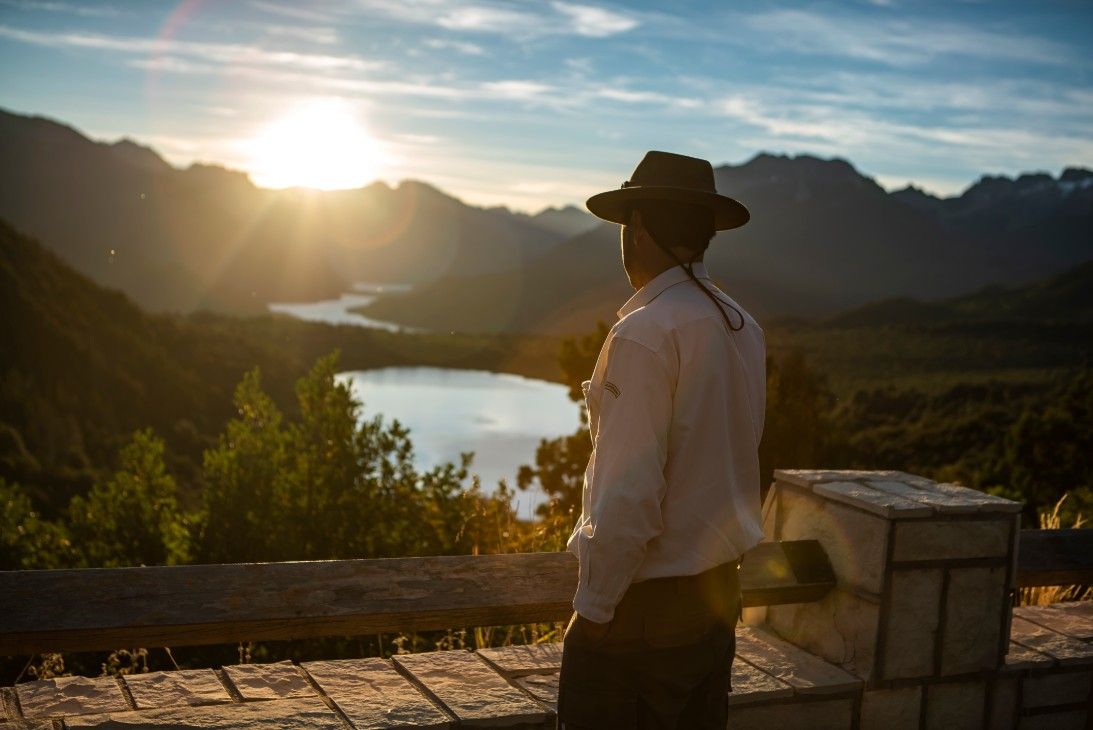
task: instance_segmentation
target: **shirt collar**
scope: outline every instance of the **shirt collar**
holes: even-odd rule
[[[682,266],[677,265],[664,271],[647,283],[630,297],[617,312],[620,318],[624,317],[639,308],[648,304],[667,289],[685,281],[690,278]],[[709,280],[709,276],[703,262],[695,262],[692,266],[692,270],[696,278]]]

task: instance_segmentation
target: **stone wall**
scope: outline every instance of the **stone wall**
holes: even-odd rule
[[[1093,653],[1087,641],[1073,636],[1066,640],[1048,621],[1030,622],[1021,614],[1043,609],[1012,609],[1021,504],[972,490],[896,471],[823,471],[779,470],[764,506],[764,530],[769,540],[817,539],[824,546],[836,575],[837,587],[820,602],[767,607],[747,614],[748,623],[763,625],[782,638],[841,667],[864,681],[860,721],[862,729],[934,728],[1039,727],[1057,715],[1053,730],[1087,719]],[[1034,647],[1036,630],[1049,633]],[[1083,619],[1093,623],[1093,613],[1086,611]]]

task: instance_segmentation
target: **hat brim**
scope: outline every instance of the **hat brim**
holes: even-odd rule
[[[683,188],[660,186],[633,186],[596,194],[586,201],[586,206],[592,214],[602,219],[623,225],[627,224],[627,209],[633,203],[646,200],[667,200],[698,205],[708,208],[714,213],[714,228],[719,231],[737,228],[746,224],[750,219],[750,213],[744,205],[735,199],[715,193]]]

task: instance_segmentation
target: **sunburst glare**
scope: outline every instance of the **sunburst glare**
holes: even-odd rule
[[[259,186],[275,188],[302,187],[328,190],[359,187],[375,179],[384,165],[385,158],[382,145],[370,135],[354,109],[346,102],[336,99],[324,99],[301,104],[259,130],[255,137],[246,143],[251,179]]]

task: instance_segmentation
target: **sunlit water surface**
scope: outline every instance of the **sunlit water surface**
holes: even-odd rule
[[[573,432],[579,424],[579,408],[568,398],[565,386],[510,374],[428,367],[395,367],[342,373],[337,378],[349,384],[356,397],[364,403],[363,416],[367,418],[379,412],[388,420],[395,419],[410,429],[417,468],[427,469],[445,461],[458,462],[460,452],[474,451],[471,472],[480,475],[484,491],[492,492],[501,478],[514,488],[516,474],[521,464],[533,464],[536,447],[542,438],[553,438]],[[545,501],[543,493],[516,490],[513,501],[519,517],[530,519],[536,507]]]
[[[370,304],[383,294],[407,291],[409,286],[397,284],[375,284],[362,282],[354,285],[353,292],[342,294],[339,298],[309,302],[268,303],[268,308],[271,312],[288,315],[303,320],[338,325],[350,325],[382,329],[389,331],[417,332],[419,329],[366,317],[350,310]]]

